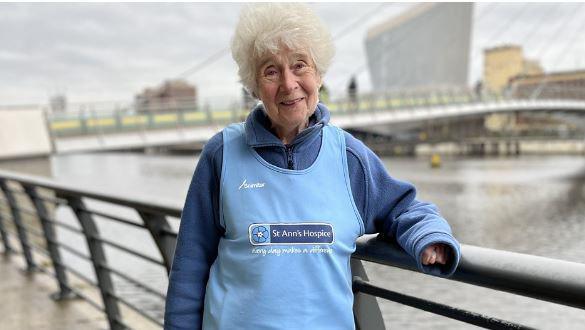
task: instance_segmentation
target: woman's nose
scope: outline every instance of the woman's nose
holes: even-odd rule
[[[286,68],[283,72],[282,76],[281,85],[281,86],[283,90],[288,92],[292,91],[297,88],[298,88],[299,84],[298,83],[298,76],[295,75],[290,69]]]

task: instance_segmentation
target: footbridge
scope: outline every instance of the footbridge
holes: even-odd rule
[[[249,111],[238,108],[213,111],[209,110],[200,111],[190,106],[178,106],[172,110],[140,112],[129,108],[112,111],[83,111],[73,114],[56,114],[48,116],[48,124],[54,151],[60,153],[115,150],[139,148],[204,144],[211,136],[219,131],[227,124],[244,120]],[[576,114],[580,119],[585,112],[585,100],[547,99],[518,99],[508,98],[498,95],[486,95],[479,97],[467,91],[445,91],[420,94],[392,93],[383,93],[362,95],[354,99],[344,99],[326,103],[332,112],[331,122],[343,128],[374,132],[381,135],[422,127],[441,120],[448,120],[452,122],[463,121],[469,118],[481,118],[491,114],[502,113],[556,113],[568,116]]]

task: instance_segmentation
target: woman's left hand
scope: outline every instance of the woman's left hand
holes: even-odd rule
[[[423,265],[431,265],[437,263],[442,264],[446,264],[448,260],[449,254],[449,247],[444,244],[439,243],[433,244],[426,247],[421,256],[421,260]]]

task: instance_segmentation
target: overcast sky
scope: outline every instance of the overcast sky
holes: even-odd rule
[[[177,78],[214,54],[217,60],[188,75],[186,79],[197,86],[201,103],[224,104],[239,100],[240,92],[236,67],[227,48],[243,3],[176,3],[172,4],[150,3],[96,3],[32,4],[0,3],[0,105],[46,103],[50,95],[64,93],[70,102],[121,101],[131,102],[135,94],[144,88],[158,85],[166,79]],[[481,78],[483,49],[507,43],[522,44],[527,57],[539,60],[547,71],[585,69],[585,3],[477,3],[474,8],[474,16],[470,70],[470,84]],[[357,75],[360,91],[368,91],[371,86],[365,58],[364,41],[368,29],[397,15],[412,7],[414,3],[309,3],[330,28],[335,37],[336,57],[325,79],[334,96],[343,93],[352,74]]]

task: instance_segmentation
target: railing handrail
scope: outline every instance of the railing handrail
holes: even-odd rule
[[[585,309],[585,282],[582,277],[585,272],[585,264],[513,252],[461,244],[461,261],[455,273],[448,279],[516,294],[578,308]],[[375,235],[366,235],[358,240],[356,250],[353,257],[368,261],[418,272],[415,261],[401,248],[396,244],[379,238]]]
[[[164,204],[158,201],[147,200],[136,197],[131,198],[111,192],[102,192],[85,188],[79,188],[72,185],[73,184],[60,183],[50,179],[41,177],[23,174],[4,170],[0,170],[0,178],[17,181],[25,184],[32,185],[53,190],[64,195],[76,195],[102,201],[121,205],[145,211],[168,215],[172,217],[181,217],[182,206],[178,204],[172,205],[167,205],[173,203],[170,201],[165,201],[169,204]]]

